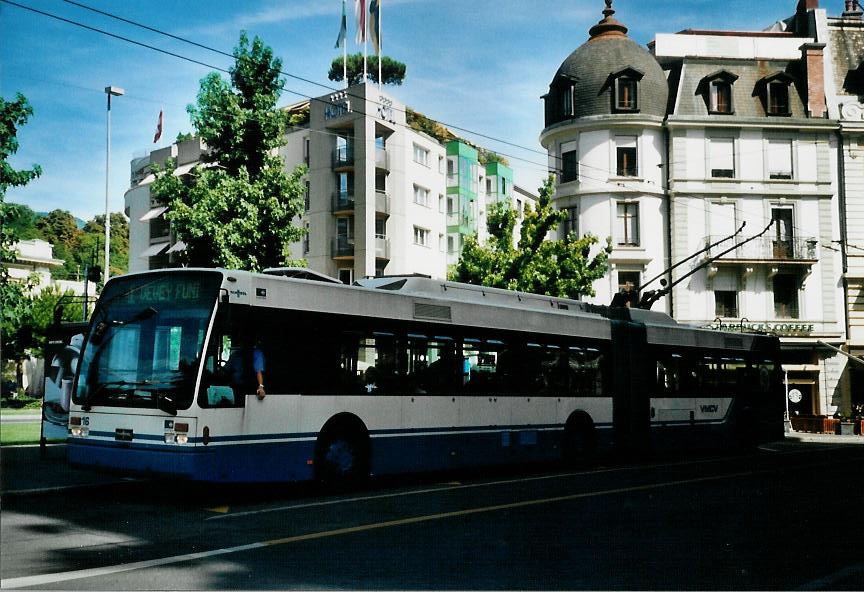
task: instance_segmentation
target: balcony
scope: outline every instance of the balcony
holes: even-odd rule
[[[721,257],[717,262],[776,262],[804,264],[810,265],[818,261],[818,240],[814,238],[795,238],[779,240],[773,237],[759,237],[735,248]],[[703,257],[708,258],[716,256],[730,248],[736,242],[743,242],[747,237],[736,237],[715,246],[705,253]],[[707,236],[704,240],[705,247],[720,240],[724,236]]]
[[[332,206],[332,210],[334,214],[353,212],[355,208],[355,200],[353,192],[343,191],[337,191],[333,193]]]
[[[384,191],[380,191],[376,190],[375,195],[375,208],[376,214],[381,214],[385,216],[390,216],[390,202],[389,195]]]
[[[334,149],[333,156],[333,170],[342,169],[353,168],[354,164],[353,146],[349,145],[338,146]]]
[[[375,235],[375,253],[376,259],[383,259],[390,260],[390,242],[388,238],[384,235]]]
[[[389,156],[386,149],[380,147],[376,147],[375,152],[375,165],[377,169],[385,170],[385,171],[389,170]]]
[[[354,239],[352,238],[342,236],[338,236],[332,240],[331,249],[333,259],[348,258],[353,258],[354,254]]]
[[[474,222],[473,218],[469,213],[465,212],[461,213],[458,212],[454,213],[448,213],[446,221],[448,229],[455,230],[464,234],[473,232]]]

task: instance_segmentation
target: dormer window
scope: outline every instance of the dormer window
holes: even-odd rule
[[[709,114],[713,114],[730,115],[734,113],[733,96],[733,86],[738,76],[729,72],[724,70],[720,70],[707,76],[702,80],[697,88],[697,94],[703,95]]]
[[[777,115],[782,116],[789,115],[790,111],[789,98],[789,85],[783,82],[777,81],[767,84],[767,113],[770,115]]]
[[[620,111],[638,111],[638,84],[635,79],[628,77],[621,77],[616,80],[616,109]]]
[[[613,107],[614,112],[639,112],[639,83],[644,75],[641,71],[629,67],[610,75],[612,91]]]
[[[712,113],[723,114],[732,114],[732,84],[724,80],[714,80],[710,86],[710,109]]]
[[[790,87],[794,79],[783,71],[763,79],[760,84],[764,85],[762,92],[766,115],[771,116],[791,116]]]

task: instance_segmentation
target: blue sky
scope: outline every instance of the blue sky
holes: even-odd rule
[[[33,105],[34,117],[19,133],[21,148],[11,162],[17,169],[39,163],[44,170],[42,178],[7,193],[7,200],[25,203],[39,212],[63,208],[86,220],[104,211],[106,106],[105,85],[121,86],[127,93],[112,102],[112,156],[109,197],[112,212],[123,210],[123,195],[129,186],[129,160],[156,147],[167,145],[179,132],[192,130],[184,107],[195,100],[200,81],[211,69],[99,34],[0,2],[0,94],[8,100],[21,91]],[[522,149],[460,132],[477,143],[510,156],[516,183],[535,190],[543,179],[545,162],[538,139],[543,123],[541,98],[561,62],[587,39],[587,30],[602,17],[603,0],[382,0],[382,39],[384,53],[408,64],[405,84],[388,91],[411,107],[445,123],[526,147]],[[289,78],[280,103],[286,105],[310,96],[319,96],[338,86],[325,77],[332,59],[340,54],[335,48],[342,0],[78,0],[87,5],[230,53],[242,30],[261,37],[283,61],[283,71],[324,85],[316,85]],[[630,28],[630,36],[644,46],[658,33],[676,32],[686,28],[760,30],[793,13],[798,0],[615,0],[616,17]],[[94,13],[59,0],[13,0],[24,5],[92,26],[221,68],[231,67],[230,59]],[[159,146],[152,143],[159,109],[165,112],[165,130]],[[831,15],[842,12],[843,0],[822,0]],[[353,47],[353,0],[348,1],[350,52]]]

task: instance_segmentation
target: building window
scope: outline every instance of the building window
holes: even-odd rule
[[[577,180],[578,178],[578,167],[577,152],[573,150],[562,153],[562,165],[561,182],[564,183]]]
[[[413,148],[414,160],[415,162],[424,166],[429,166],[429,152],[430,151],[414,143]]]
[[[709,86],[709,104],[710,112],[716,114],[733,114],[732,99],[732,84],[726,80],[713,80]]]
[[[573,86],[567,86],[564,91],[563,96],[563,115],[565,118],[569,118],[573,117],[574,113],[573,104]]]
[[[639,204],[634,202],[622,202],[617,204],[616,228],[615,229],[616,243],[621,246],[639,246]]]
[[[780,319],[795,319],[799,318],[798,300],[798,285],[797,276],[790,274],[778,274],[773,277],[773,294],[775,318]]]
[[[640,286],[640,272],[636,271],[620,271],[617,273],[618,289],[619,294],[637,290]]]
[[[305,226],[305,233],[303,237],[302,246],[304,256],[310,252],[310,223],[306,221]]]
[[[615,106],[618,111],[638,111],[638,81],[632,77],[624,75],[618,77],[615,81]]]
[[[790,115],[789,87],[789,83],[782,81],[774,81],[767,84],[767,95],[766,99],[767,109],[767,114],[774,116],[786,116]]]
[[[734,178],[735,174],[734,159],[734,138],[709,138],[709,160],[710,176],[713,178]]]
[[[414,185],[414,203],[424,206],[428,207],[429,190],[423,187],[418,185]]]
[[[788,259],[793,257],[794,253],[794,211],[792,207],[786,206],[772,207],[771,214],[771,218],[774,222],[773,227],[773,252],[772,254],[774,259]]]
[[[793,178],[792,140],[769,140],[767,157],[768,165],[768,173],[769,179],[777,179],[781,180]]]
[[[637,140],[636,136],[618,136],[616,139],[616,159],[617,165],[616,172],[617,176],[626,177],[638,177],[638,163]]]
[[[427,229],[416,226],[413,227],[414,244],[421,246],[428,246],[429,238],[429,230]]]
[[[562,224],[562,233],[563,237],[568,237],[571,233],[578,237],[578,207],[569,207],[565,209],[566,217]]]
[[[714,290],[715,308],[715,316],[723,318],[736,318],[739,316],[737,302],[737,291],[731,290]]]
[[[349,285],[353,284],[353,268],[340,268],[338,271],[338,279],[344,284]]]
[[[310,182],[308,179],[305,183],[304,206],[304,211],[308,212],[310,209]]]
[[[304,138],[303,149],[303,158],[305,164],[309,165],[310,161],[310,139],[308,138]]]
[[[457,250],[458,240],[458,235],[449,234],[447,237],[447,253],[456,253],[458,249]]]

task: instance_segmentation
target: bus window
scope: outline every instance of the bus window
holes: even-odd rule
[[[410,392],[434,394],[452,394],[461,389],[462,363],[456,352],[456,345],[454,341],[437,337],[426,340],[417,336],[409,336],[407,341],[408,359],[406,371],[406,389]]]
[[[484,393],[501,392],[504,386],[499,373],[499,358],[504,347],[503,343],[499,341],[486,341],[465,339],[462,347],[463,367],[466,371],[464,378],[464,389],[470,393]]]
[[[569,347],[569,362],[570,390],[572,396],[603,396],[604,386],[604,376],[605,358],[602,352],[592,348]]]
[[[398,388],[398,362],[395,336],[386,334],[376,334],[370,335],[355,333],[345,333],[343,337],[340,366],[346,393],[367,394],[393,394]]]

